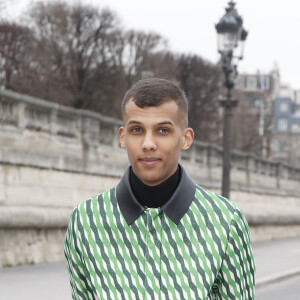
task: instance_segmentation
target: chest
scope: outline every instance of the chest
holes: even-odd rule
[[[127,226],[121,217],[112,217],[101,221],[93,232],[93,237],[90,244],[90,254],[86,254],[85,265],[91,275],[91,280],[100,299],[206,299],[211,292],[212,286],[218,273],[225,247],[216,233],[191,212],[186,214],[178,225],[174,224],[159,208],[152,209],[148,208],[131,226]]]

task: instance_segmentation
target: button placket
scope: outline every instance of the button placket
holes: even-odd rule
[[[148,225],[149,231],[149,253],[155,261],[155,257],[160,257],[161,253],[160,254],[161,249],[158,249],[158,245],[160,244],[160,238],[161,232],[158,231],[161,229],[161,220],[162,212],[161,208],[151,208],[149,212],[149,221]],[[158,288],[158,290],[161,291],[161,278],[156,278],[156,284]],[[160,271],[160,260],[157,265],[156,263],[155,269],[156,268],[159,274],[161,274]],[[159,297],[155,299],[161,299],[161,293],[159,292]],[[153,267],[149,265],[149,269]]]
[[[153,251],[155,251],[155,247],[154,236],[156,229],[154,223],[154,219],[158,217],[160,212],[160,209],[158,208],[148,208],[146,209],[147,217],[147,222],[146,226],[148,230],[147,229],[146,243],[148,247],[147,256],[147,261],[149,261],[149,255],[153,255]]]
[[[146,208],[145,212],[146,212],[146,240],[147,249],[146,250],[146,260],[148,263],[149,259],[149,242],[150,236],[149,227],[149,223],[151,218],[150,213],[150,208]]]
[[[146,234],[146,246],[147,246],[145,258],[146,259],[145,264],[145,271],[146,273],[154,275],[153,272],[153,268],[155,268],[160,274],[160,264],[158,265],[153,266],[154,261],[152,260],[155,260],[155,256],[160,256],[160,250],[156,249],[157,245],[155,243],[158,237],[159,240],[160,238],[160,234],[157,230],[156,225],[155,227],[155,222],[159,221],[158,223],[161,223],[161,221],[157,220],[157,218],[160,218],[160,214],[162,214],[162,210],[159,208],[146,208],[145,213],[146,211],[146,224],[145,224],[147,229]],[[154,276],[154,281],[157,289],[160,290],[161,279]],[[160,294],[158,298],[157,298],[157,294],[155,295],[156,299],[162,299]]]

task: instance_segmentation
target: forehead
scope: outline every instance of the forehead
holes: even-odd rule
[[[171,122],[175,125],[180,124],[179,108],[175,101],[171,100],[165,102],[158,106],[149,106],[139,107],[135,104],[133,100],[129,100],[125,107],[123,117],[125,125],[132,121],[137,121],[143,123],[148,122],[157,123],[167,121]]]

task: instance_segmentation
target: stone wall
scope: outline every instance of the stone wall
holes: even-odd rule
[[[63,260],[62,242],[72,208],[81,201],[99,193],[115,185],[128,165],[126,151],[119,146],[118,131],[121,121],[105,117],[92,112],[72,109],[38,99],[6,91],[0,91],[0,265],[14,265],[20,263]],[[241,206],[246,215],[251,227],[253,240],[296,235],[300,235],[300,169],[266,160],[235,151],[232,155],[232,187],[231,198]],[[222,156],[222,148],[195,141],[190,150],[182,153],[181,161],[197,183],[218,193],[220,192]]]

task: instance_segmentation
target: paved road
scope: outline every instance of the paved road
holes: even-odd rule
[[[0,269],[0,299],[4,300],[71,300],[71,295],[66,267],[65,263],[51,263],[49,264],[41,264]]]
[[[0,300],[71,300],[70,287],[69,288],[68,276],[65,263],[53,263],[49,264],[39,264],[31,266],[24,266],[0,269]],[[257,282],[288,272],[290,270],[300,269],[300,238],[289,239],[273,241],[261,242],[253,244],[254,253],[257,269],[257,274],[256,278]],[[296,300],[300,299],[300,275],[269,285],[261,285],[257,290],[257,295],[256,300]]]
[[[299,300],[300,298],[300,276],[296,276],[296,277],[289,278],[284,280],[283,281],[264,286],[256,290],[256,300]]]
[[[263,280],[273,277],[279,276],[290,271],[298,271],[300,275],[300,237],[295,238],[291,238],[279,240],[267,241],[253,243],[253,249],[256,265],[256,280],[258,283]]]

